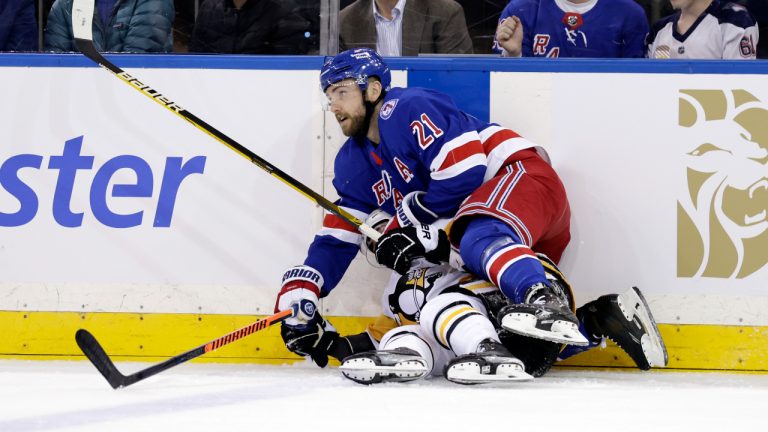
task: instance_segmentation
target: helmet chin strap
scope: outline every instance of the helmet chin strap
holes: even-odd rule
[[[375,107],[385,96],[386,92],[382,91],[379,96],[376,100],[372,102],[364,99],[365,114],[364,119],[363,126],[358,134],[355,135],[356,138],[366,138],[370,125],[371,120],[374,113]]]

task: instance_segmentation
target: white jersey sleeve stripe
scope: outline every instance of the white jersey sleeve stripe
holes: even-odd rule
[[[509,139],[495,147],[487,156],[487,170],[484,179],[486,181],[495,176],[503,166],[505,161],[513,154],[521,150],[536,147],[536,144],[524,138],[519,137]]]
[[[476,154],[466,159],[454,164],[447,168],[440,171],[432,172],[430,176],[433,180],[443,180],[455,177],[472,168],[478,166],[486,166],[486,158],[484,154]]]
[[[346,230],[335,228],[329,228],[325,227],[320,229],[317,233],[318,236],[330,236],[335,238],[343,242],[354,244],[359,244],[363,236],[358,232],[351,232]]]
[[[484,143],[493,135],[497,132],[503,129],[505,129],[500,126],[496,125],[492,125],[479,132],[480,140]]]
[[[449,154],[454,150],[459,148],[464,145],[479,140],[479,134],[475,131],[469,131],[445,143],[441,148],[439,152],[430,165],[430,169],[433,173],[439,170],[444,163]]]

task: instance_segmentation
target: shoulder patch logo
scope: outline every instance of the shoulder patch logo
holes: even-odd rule
[[[391,117],[397,104],[399,99],[392,99],[385,102],[382,106],[380,112],[380,119],[386,120]]]
[[[671,58],[671,50],[669,46],[665,45],[659,45],[655,50],[653,54],[653,58],[658,59],[667,59]]]

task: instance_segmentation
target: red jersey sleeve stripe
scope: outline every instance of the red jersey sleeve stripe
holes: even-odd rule
[[[333,214],[327,214],[324,219],[323,224],[324,228],[338,229],[342,230],[356,233],[358,232],[357,227],[351,224],[337,216]]]
[[[520,137],[521,136],[511,130],[507,129],[500,129],[491,135],[483,142],[483,146],[486,154],[490,154],[495,148],[507,140]]]
[[[457,148],[450,151],[443,162],[438,171],[442,171],[475,155],[485,153],[482,145],[478,139],[467,143]]]

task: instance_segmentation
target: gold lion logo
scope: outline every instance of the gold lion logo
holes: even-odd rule
[[[679,125],[685,129],[684,158],[686,169],[686,187],[679,192],[677,227],[677,276],[685,277],[744,278],[767,266],[768,257],[768,107],[746,90],[681,90],[679,98]]]

